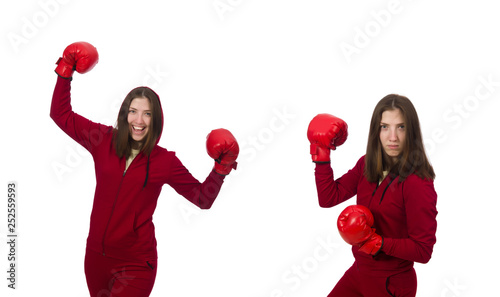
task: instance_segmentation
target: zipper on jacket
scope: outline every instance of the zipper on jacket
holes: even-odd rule
[[[112,216],[114,212],[115,207],[120,190],[123,182],[124,177],[126,173],[126,169],[123,173],[122,178],[120,182],[120,184],[116,194],[114,202],[112,207],[111,212],[109,216],[108,222],[105,228],[105,230],[103,234],[102,245],[102,253],[104,257],[105,255],[105,240],[107,232]]]

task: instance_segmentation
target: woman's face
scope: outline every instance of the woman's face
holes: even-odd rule
[[[406,136],[405,125],[403,117],[401,112],[398,108],[393,110],[388,110],[383,112],[380,124],[380,141],[383,148],[387,155],[395,159],[400,155],[403,150]]]
[[[148,133],[152,117],[152,113],[150,103],[148,99],[143,97],[135,98],[131,101],[128,113],[129,132],[132,138],[137,142],[141,142]]]

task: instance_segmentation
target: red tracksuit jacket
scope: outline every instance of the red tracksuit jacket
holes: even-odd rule
[[[355,167],[339,178],[334,181],[333,172],[330,164],[316,164],[315,175],[320,207],[331,207],[343,202],[357,194],[357,200],[356,204],[368,207],[374,215],[374,227],[377,233],[382,236],[384,241],[381,253],[374,257],[363,252],[358,251],[359,247],[353,246],[352,251],[360,271],[368,274],[386,277],[412,268],[415,262],[426,263],[430,260],[436,239],[435,235],[437,226],[436,218],[437,214],[436,204],[437,196],[432,181],[422,179],[413,174],[407,177],[403,182],[399,182],[398,177],[388,176],[379,184],[368,182],[364,175],[365,157],[359,159]]]
[[[163,185],[168,184],[178,193],[202,209],[210,208],[218,194],[225,177],[212,171],[203,183],[195,179],[183,165],[174,153],[156,145],[149,157],[140,152],[135,158],[125,172],[125,158],[119,158],[116,154],[112,140],[113,136],[113,127],[95,123],[77,114],[72,111],[70,93],[71,87],[70,80],[58,77],[53,96],[50,115],[57,125],[68,135],[83,146],[91,153],[95,164],[96,186],[87,242],[87,248],[111,257],[132,261],[152,260],[157,258],[156,241],[152,217]]]

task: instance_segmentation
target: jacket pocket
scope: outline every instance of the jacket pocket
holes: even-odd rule
[[[146,263],[149,268],[154,271],[156,268],[157,261],[146,261]]]
[[[390,296],[415,296],[417,288],[417,280],[415,271],[412,267],[410,270],[393,275],[387,278],[386,283],[386,289]]]
[[[138,240],[138,235],[135,230],[136,214],[133,210],[129,215],[123,213],[121,218],[115,217],[112,223],[113,223],[112,228],[108,231],[107,240],[107,244],[111,246],[116,247],[125,248],[133,246]]]

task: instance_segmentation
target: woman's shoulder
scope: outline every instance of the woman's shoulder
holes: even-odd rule
[[[430,192],[435,193],[434,182],[433,180],[429,178],[425,178],[421,177],[414,173],[412,173],[404,180],[402,184],[403,186],[403,190],[406,192],[410,191],[411,192],[419,193],[423,191],[426,192]]]
[[[356,167],[360,168],[364,168],[365,166],[365,159],[366,155],[362,155],[364,156],[361,156],[358,160],[356,164]]]
[[[175,156],[175,152],[173,151],[171,151],[157,144],[153,149],[152,153],[152,156],[159,157],[170,158],[174,158]]]
[[[89,126],[88,135],[88,140],[91,142],[93,146],[99,146],[103,143],[109,143],[113,141],[113,140],[115,129],[111,126],[95,122],[89,120],[88,128]]]
[[[413,184],[417,185],[428,184],[433,184],[433,179],[419,176],[417,172],[413,172],[413,173],[407,176],[404,182],[407,184]]]

